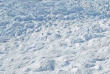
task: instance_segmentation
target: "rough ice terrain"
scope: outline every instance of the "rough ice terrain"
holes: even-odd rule
[[[110,0],[0,0],[0,74],[110,74]]]

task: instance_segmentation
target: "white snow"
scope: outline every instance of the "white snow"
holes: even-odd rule
[[[110,1],[108,0],[0,0],[0,74],[110,74]]]

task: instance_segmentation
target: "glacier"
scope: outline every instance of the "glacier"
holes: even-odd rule
[[[0,74],[110,74],[110,1],[108,0],[0,0]]]

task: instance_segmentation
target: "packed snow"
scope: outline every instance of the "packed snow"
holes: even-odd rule
[[[110,1],[108,0],[0,0],[0,74],[110,74]]]

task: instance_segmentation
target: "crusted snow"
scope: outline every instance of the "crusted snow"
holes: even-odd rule
[[[0,0],[0,74],[110,74],[110,1],[108,0]]]

